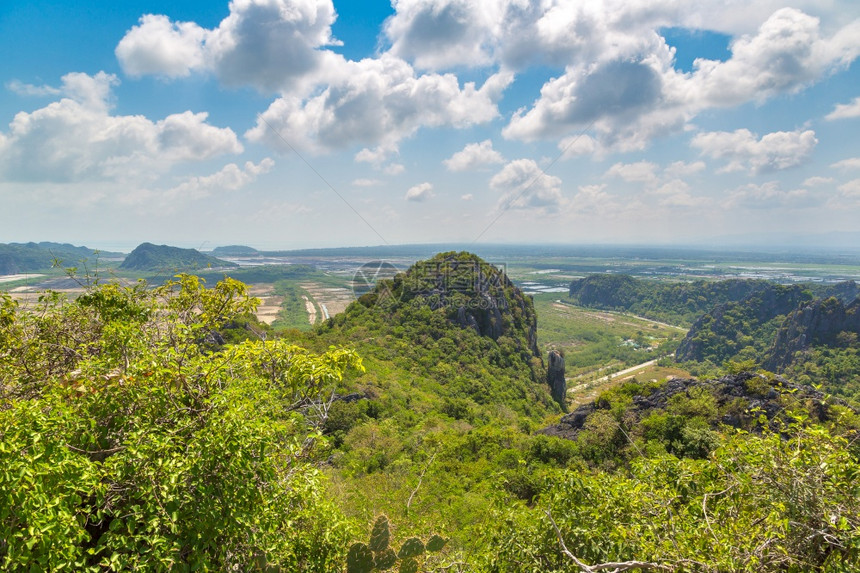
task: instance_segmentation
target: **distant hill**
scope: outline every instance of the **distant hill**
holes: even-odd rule
[[[66,243],[42,242],[38,243],[31,242],[27,243],[18,243],[0,244],[0,275],[6,275],[37,271],[49,269],[53,266],[53,261],[58,260],[62,266],[77,266],[83,261],[94,261],[98,255],[109,257],[121,256],[121,253],[99,251],[83,246],[76,246]]]
[[[214,248],[211,252],[212,256],[218,257],[223,256],[255,256],[260,254],[260,252],[251,247],[243,245],[231,245],[227,246],[221,246]]]
[[[697,281],[686,283],[667,283],[638,279],[627,275],[611,274],[594,274],[571,282],[568,295],[584,306],[629,312],[678,324],[690,324],[700,315],[720,304],[739,301],[755,292],[765,289],[772,283],[762,280],[752,280],[732,279],[720,281]]]
[[[128,255],[119,268],[125,270],[150,271],[161,271],[168,269],[179,271],[191,271],[213,267],[236,267],[237,265],[214,257],[203,254],[195,249],[187,249],[164,245],[156,245],[149,243],[142,243]]]

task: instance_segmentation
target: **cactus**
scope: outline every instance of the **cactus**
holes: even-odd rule
[[[399,563],[398,572],[403,573],[418,573],[420,566],[424,559],[425,552],[440,552],[445,546],[448,541],[436,533],[425,543],[415,536],[405,540],[397,552],[391,546],[390,524],[387,515],[380,515],[374,523],[368,543],[357,542],[350,546],[347,557],[347,573],[370,573],[374,571],[385,571],[393,569]]]
[[[407,558],[402,561],[399,569],[399,573],[418,573],[418,562],[413,558]]]
[[[380,515],[377,519],[374,525],[370,536],[369,547],[374,553],[383,552],[388,548],[390,539],[389,524],[388,518],[384,515]]]
[[[437,552],[442,550],[448,541],[437,534],[434,534],[426,544],[426,550],[430,552]]]
[[[398,557],[404,559],[419,556],[424,553],[424,544],[420,539],[413,537],[405,541],[399,550]]]
[[[392,548],[388,548],[383,551],[375,554],[374,561],[374,567],[379,570],[382,571],[390,569],[397,563],[397,555]]]
[[[354,543],[349,549],[347,557],[347,573],[370,573],[374,565],[374,557],[373,553],[365,543]]]

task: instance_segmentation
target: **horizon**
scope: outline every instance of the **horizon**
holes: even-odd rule
[[[791,248],[818,241],[812,248],[860,249],[860,63],[860,4],[843,0],[827,3],[762,0],[727,7],[716,0],[674,8],[594,0],[574,10],[559,0],[520,10],[513,1],[401,0],[393,3],[296,0],[171,3],[141,0],[120,4],[10,0],[0,10],[0,46],[8,56],[0,87],[0,242],[57,241],[102,248],[148,241],[201,249],[238,243],[271,250],[414,244],[528,244]]]

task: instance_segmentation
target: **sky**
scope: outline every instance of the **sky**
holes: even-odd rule
[[[244,0],[91,2],[80,0],[3,0],[0,11],[0,242],[56,241],[123,250],[145,241],[203,248],[237,243],[268,249],[419,243],[695,244],[730,237],[784,237],[860,231],[860,8],[856,0],[598,0]]]

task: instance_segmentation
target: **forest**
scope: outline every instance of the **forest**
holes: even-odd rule
[[[850,330],[856,305],[828,303],[818,311],[843,316],[845,331],[825,337],[775,372],[763,367],[776,339],[790,345],[813,324],[801,311],[828,293],[759,284],[692,283],[638,296],[636,283],[621,278],[616,289],[598,283],[599,297],[571,285],[572,303],[627,310],[688,325],[687,340],[705,341],[699,379],[628,380],[609,386],[593,401],[572,410],[552,399],[534,302],[493,266],[469,253],[447,251],[381,282],[339,314],[309,330],[275,329],[255,319],[256,300],[243,282],[181,274],[164,283],[91,282],[78,297],[49,291],[27,306],[0,292],[0,569],[14,571],[461,571],[855,571],[860,563],[860,419],[845,381],[856,375],[857,338]],[[759,310],[790,298],[787,313]],[[289,284],[280,285],[293,305],[299,303]]]

